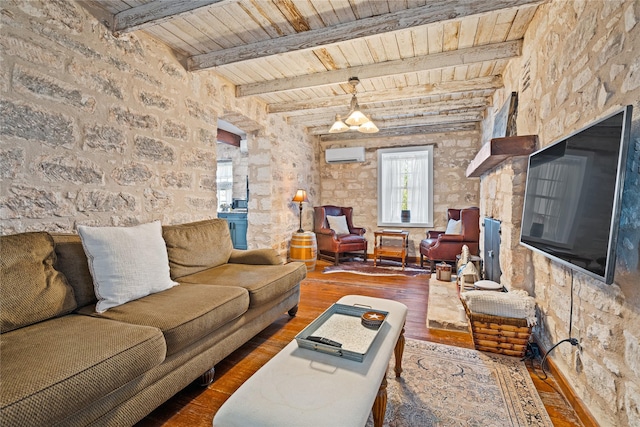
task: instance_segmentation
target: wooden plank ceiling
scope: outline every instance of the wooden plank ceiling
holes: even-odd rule
[[[190,71],[211,70],[235,84],[237,97],[255,96],[267,103],[269,113],[284,114],[290,123],[307,127],[308,132],[326,140],[371,137],[360,133],[328,134],[337,113],[343,116],[348,113],[353,87],[347,83],[351,76],[358,77],[357,95],[361,110],[373,120],[381,131],[375,137],[432,132],[477,129],[494,91],[502,86],[501,74],[509,60],[521,55],[523,34],[542,0],[125,0],[83,0],[89,10],[99,10],[106,25],[117,35],[135,31],[143,31],[169,46],[184,59],[185,67]]]

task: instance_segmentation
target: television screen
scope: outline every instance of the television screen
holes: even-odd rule
[[[521,244],[548,257],[610,284],[613,280],[617,234],[620,212],[620,206],[631,119],[631,105],[622,110],[598,121],[530,155],[526,184],[521,233]]]

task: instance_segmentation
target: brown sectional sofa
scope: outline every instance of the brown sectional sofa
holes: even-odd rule
[[[273,250],[233,250],[226,221],[215,219],[195,223],[163,227],[172,278],[181,285],[111,308],[100,315],[94,311],[96,299],[82,243],[77,235],[50,235],[46,233],[28,233],[0,237],[2,318],[0,341],[0,418],[4,426],[132,425],[216,364],[284,313],[295,314],[299,300],[300,284],[306,274],[305,264],[297,262],[284,264]]]

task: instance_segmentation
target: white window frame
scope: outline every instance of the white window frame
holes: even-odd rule
[[[377,188],[378,192],[377,225],[391,227],[414,228],[418,227],[420,228],[433,227],[433,145],[427,145],[423,146],[401,147],[381,149],[377,150],[378,166],[377,164],[378,176]],[[388,167],[391,159],[396,158],[400,155],[411,156],[414,153],[426,154],[427,169],[426,174],[426,182],[418,182],[413,184],[419,186],[419,191],[425,191],[426,209],[423,213],[421,222],[416,218],[415,213],[411,215],[411,222],[402,222],[400,218],[400,213],[401,205],[397,205],[397,217],[394,213],[394,218],[385,218],[384,207],[391,203],[395,203],[388,200],[393,196],[384,190],[384,183],[388,176]]]

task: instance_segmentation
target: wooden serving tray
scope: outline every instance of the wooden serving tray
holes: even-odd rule
[[[379,328],[374,330],[363,326],[361,322],[361,316],[366,312],[375,311],[387,316],[387,311],[373,309],[367,306],[351,306],[335,303],[295,337],[299,347],[321,352],[356,361],[362,362],[383,325],[384,320]],[[308,339],[310,337],[323,337],[341,344],[341,347],[326,344]]]

